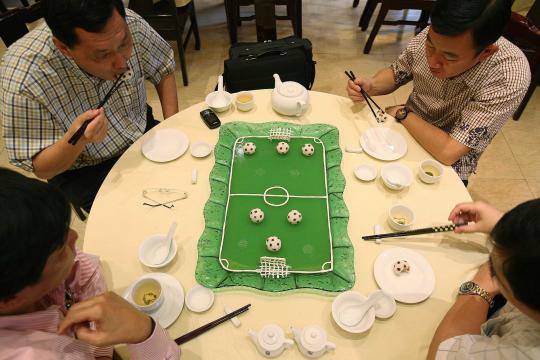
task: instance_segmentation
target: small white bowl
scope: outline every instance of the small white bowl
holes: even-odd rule
[[[205,99],[206,104],[215,112],[223,112],[229,109],[232,102],[232,95],[225,91],[215,91],[208,94]]]
[[[411,170],[406,166],[401,164],[395,163],[397,164],[390,164],[386,165],[381,168],[381,177],[383,182],[389,189],[394,190],[402,190],[410,186],[413,179],[413,175]]]
[[[207,288],[200,285],[196,285],[190,289],[186,296],[185,302],[188,309],[194,312],[198,313],[206,311],[213,305],[214,299],[214,292],[210,289]]]
[[[144,265],[151,268],[159,268],[163,267],[167,265],[173,260],[177,253],[177,245],[173,237],[171,249],[168,256],[163,262],[158,264],[154,264],[154,257],[157,251],[164,243],[166,238],[166,234],[157,234],[149,237],[143,241],[139,248],[138,254],[140,262]]]
[[[202,141],[198,141],[200,142],[196,142],[192,143],[191,148],[191,155],[194,157],[199,158],[203,158],[209,155],[212,151],[210,144],[207,143]]]
[[[377,290],[383,292],[384,296],[374,305],[375,311],[375,316],[378,318],[385,319],[389,318],[393,316],[397,309],[396,301],[393,296],[386,292],[381,290]],[[367,296],[371,295],[371,293]]]
[[[130,295],[130,299],[133,305],[138,309],[145,312],[151,312],[155,310],[161,306],[165,297],[163,288],[160,282],[153,278],[142,278],[135,282],[132,288]],[[145,305],[144,301],[151,299],[149,295],[154,295],[157,297],[151,302]]]
[[[370,164],[363,164],[358,166],[354,169],[354,173],[357,178],[362,181],[366,181],[366,182],[374,180],[378,175],[378,172],[376,167]]]
[[[336,324],[345,331],[352,333],[361,333],[370,329],[374,322],[375,318],[375,309],[373,308],[369,309],[365,316],[359,323],[354,326],[350,327],[342,323],[340,319],[342,311],[354,305],[360,305],[368,298],[358,292],[354,291],[346,291],[335,298],[332,304],[332,316]]]
[[[444,168],[442,164],[435,160],[431,159],[426,160],[422,161],[418,170],[418,176],[423,183],[432,184],[437,183],[441,178],[444,172]]]
[[[253,95],[251,92],[247,91],[243,91],[243,92],[238,93],[235,98],[235,103],[238,110],[243,111],[250,111],[254,106],[254,100]],[[246,100],[248,101],[243,101]]]
[[[415,218],[414,213],[410,208],[404,205],[396,205],[391,207],[389,211],[387,221],[390,227],[395,230],[399,231],[403,231],[409,228],[413,223]]]

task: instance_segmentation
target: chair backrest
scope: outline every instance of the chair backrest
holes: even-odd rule
[[[513,12],[510,21],[505,29],[504,36],[506,38],[520,48],[524,53],[529,61],[530,66],[533,73],[540,69],[540,34],[535,26],[531,24],[529,19],[517,13]]]
[[[129,0],[129,8],[134,11],[142,17],[164,38],[168,40],[176,40],[183,26],[178,15],[176,5],[174,0],[162,0],[157,2],[154,0]]]
[[[25,15],[23,11],[19,9],[12,9],[0,15],[0,36],[4,42],[7,48],[13,43],[23,36],[28,33],[28,29],[25,23]]]
[[[540,28],[540,1],[536,0],[531,7],[528,13],[527,12],[527,17],[532,24],[534,25],[538,28]]]

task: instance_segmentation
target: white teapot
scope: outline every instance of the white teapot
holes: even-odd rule
[[[278,325],[270,324],[263,327],[258,333],[250,329],[248,333],[255,344],[260,354],[266,357],[271,358],[279,356],[285,349],[290,348],[294,344],[293,340],[286,338],[282,329]]]
[[[321,327],[317,325],[311,325],[304,327],[302,330],[289,326],[294,335],[297,344],[301,352],[307,357],[314,358],[321,356],[328,350],[334,350],[337,346],[333,343],[327,341],[327,336],[325,330]]]
[[[275,111],[281,114],[289,116],[301,116],[304,111],[309,107],[309,94],[306,88],[297,82],[290,81],[282,82],[278,74],[274,74],[273,76],[275,80],[275,87],[272,93],[272,106]]]

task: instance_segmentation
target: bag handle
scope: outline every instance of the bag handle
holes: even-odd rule
[[[254,53],[249,54],[242,56],[243,59],[247,61],[255,60],[257,59],[265,56],[276,55],[282,56],[287,54],[287,50],[273,49],[269,49],[269,50],[254,54]]]

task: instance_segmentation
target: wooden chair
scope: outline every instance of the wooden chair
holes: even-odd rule
[[[540,2],[537,1],[525,17],[517,13],[512,13],[511,19],[505,31],[504,36],[522,50],[528,59],[531,71],[531,82],[525,96],[513,116],[513,119],[517,121],[520,117],[536,88],[540,83]],[[532,23],[535,18],[538,23]]]
[[[180,64],[184,86],[188,86],[188,78],[186,66],[185,53],[184,51],[193,32],[195,39],[195,49],[200,51],[200,39],[193,0],[162,0],[158,1],[152,0],[130,0],[129,4],[129,8],[133,10],[146,20],[165,40],[176,40],[180,59]],[[191,21],[186,36],[184,37],[184,29],[188,19]]]
[[[427,24],[429,19],[429,14],[436,0],[368,0],[361,16],[359,23],[359,25],[364,32],[367,28],[370,20],[378,4],[381,3],[381,7],[375,23],[364,48],[364,53],[368,54],[370,51],[375,38],[382,25],[415,25],[420,28],[424,28]],[[393,10],[406,10],[408,9],[415,9],[422,10],[422,13],[418,21],[404,20],[389,21],[385,20],[388,11]]]
[[[286,15],[275,15],[275,8],[268,9],[266,6],[271,2],[267,1],[262,5],[259,4],[264,1],[256,0],[225,0],[226,14],[229,33],[231,44],[237,43],[237,26],[241,26],[242,21],[248,21],[256,19],[257,25],[257,35],[258,41],[271,40],[276,40],[275,20],[291,20],[294,34],[302,38],[302,0],[276,0],[271,3],[273,6],[282,5],[286,6]],[[247,16],[240,16],[240,7],[255,6],[255,14]],[[271,28],[266,33],[261,27]]]

